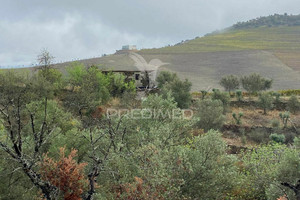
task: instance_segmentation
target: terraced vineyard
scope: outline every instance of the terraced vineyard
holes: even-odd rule
[[[228,29],[222,32],[211,34],[204,37],[198,38],[187,42],[183,44],[174,46],[157,49],[152,49],[142,50],[141,53],[146,54],[157,54],[180,53],[199,53],[206,52],[229,51],[252,50],[260,50],[283,51],[300,51],[300,26],[296,26],[292,27],[283,26],[281,27],[264,27],[245,29]]]

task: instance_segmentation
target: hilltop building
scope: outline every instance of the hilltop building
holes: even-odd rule
[[[136,52],[137,50],[137,46],[135,45],[123,45],[121,50],[117,50],[116,53],[117,54],[123,54],[131,52]]]
[[[137,49],[136,45],[126,45],[122,47],[122,50],[137,50]]]

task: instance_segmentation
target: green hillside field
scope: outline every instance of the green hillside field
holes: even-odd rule
[[[229,29],[223,32],[212,34],[186,42],[186,43],[179,45],[157,49],[150,49],[142,50],[141,53],[146,54],[157,54],[180,53],[199,53],[206,52],[229,51],[252,50],[260,50],[283,51],[300,51],[300,26],[287,27],[286,25],[281,27],[263,27],[244,29]]]

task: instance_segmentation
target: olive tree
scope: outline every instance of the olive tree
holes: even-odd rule
[[[230,75],[222,77],[219,83],[223,88],[224,86],[225,91],[228,91],[230,93],[232,91],[239,89],[240,84],[239,79],[237,76],[233,75]]]
[[[273,106],[273,102],[274,100],[271,94],[267,93],[262,93],[262,95],[261,93],[259,97],[259,101],[258,103],[260,107],[264,110],[264,114],[267,114],[267,110],[271,109]]]
[[[252,93],[252,94],[263,90],[267,90],[271,88],[272,87],[272,83],[273,81],[269,79],[267,79],[263,77],[259,74],[253,73],[254,74],[249,74],[251,75],[241,77],[240,80],[243,87],[246,91]]]

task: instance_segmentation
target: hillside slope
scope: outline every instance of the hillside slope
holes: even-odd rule
[[[273,89],[277,90],[286,89],[300,89],[300,16],[276,15],[260,18],[237,24],[223,31],[214,33],[173,46],[155,49],[143,49],[136,53],[145,60],[144,63],[151,63],[152,60],[159,61],[160,65],[159,70],[169,70],[177,73],[182,78],[187,78],[191,80],[193,84],[193,90],[198,91],[202,89],[215,88],[220,88],[218,82],[222,76],[230,74],[243,75],[255,72],[261,74],[274,80],[274,85]],[[105,68],[119,68],[130,69],[138,67],[139,63],[128,54],[112,55],[94,60],[94,62],[88,61],[83,61],[86,63],[100,64]]]

